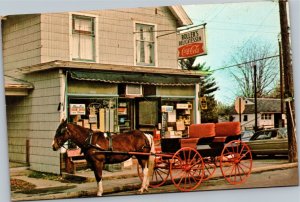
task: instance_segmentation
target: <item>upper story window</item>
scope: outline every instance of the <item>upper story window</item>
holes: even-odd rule
[[[271,120],[272,118],[271,114],[262,114],[261,117],[262,120]]]
[[[155,34],[154,29],[155,31],[155,26],[153,25],[136,23],[135,26],[135,39],[136,54],[135,52],[136,65],[153,66],[155,66],[155,46],[156,41]]]
[[[87,61],[92,61],[92,62],[96,61],[95,44],[95,18],[93,17],[77,15],[72,15],[72,60]]]

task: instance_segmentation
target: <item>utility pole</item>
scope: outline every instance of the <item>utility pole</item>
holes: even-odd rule
[[[284,108],[284,89],[283,72],[283,67],[282,52],[282,48],[281,39],[278,38],[279,53],[280,63],[280,92],[281,108],[281,120],[280,127],[284,127],[285,125],[284,118],[283,120]]]
[[[284,95],[286,103],[286,107],[287,129],[288,134],[289,158],[289,162],[298,162],[297,155],[297,148],[295,132],[294,119],[293,110],[294,112],[294,89],[292,73],[292,66],[290,46],[289,29],[287,13],[287,0],[279,0],[279,8],[280,18],[281,30],[282,52],[283,67],[284,79],[284,88],[285,92]]]
[[[257,121],[257,68],[256,64],[253,65],[254,73],[254,78],[253,76],[254,80],[254,98],[255,110],[254,115],[255,113],[255,118],[254,131],[256,132],[258,130]]]

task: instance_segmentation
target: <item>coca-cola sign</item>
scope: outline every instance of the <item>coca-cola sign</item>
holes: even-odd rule
[[[180,33],[178,39],[179,37],[178,44],[178,58],[181,59],[193,57],[206,54],[205,37],[205,32],[204,28],[200,28],[202,29],[193,30],[188,32]]]

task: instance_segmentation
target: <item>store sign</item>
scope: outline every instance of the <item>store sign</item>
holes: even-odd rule
[[[200,97],[200,105],[202,110],[207,110],[207,102],[206,97]]]
[[[205,39],[205,29],[203,28],[199,28],[201,29],[194,30],[187,32],[180,33],[178,39],[178,59],[182,59],[194,57],[207,54],[206,50]]]
[[[86,113],[85,104],[70,104],[70,115],[85,115]]]
[[[176,109],[192,109],[192,104],[188,103],[177,103],[176,105]]]
[[[93,124],[97,123],[97,115],[91,115],[90,113],[89,118],[89,123],[92,124]]]

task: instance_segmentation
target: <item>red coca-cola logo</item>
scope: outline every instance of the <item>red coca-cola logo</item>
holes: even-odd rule
[[[192,43],[194,44],[189,44],[181,47],[179,48],[178,49],[179,54],[179,58],[186,58],[195,56],[199,55],[204,54],[203,45],[203,43]]]

